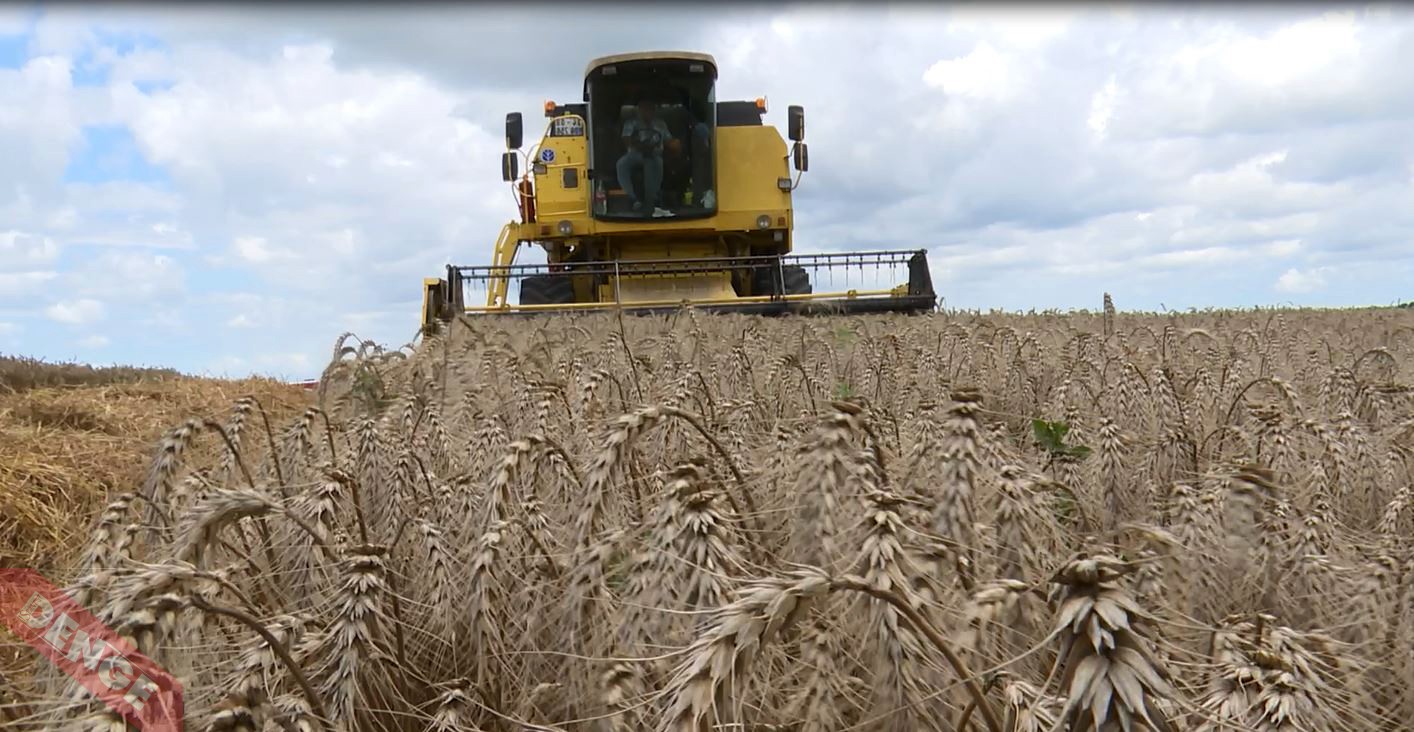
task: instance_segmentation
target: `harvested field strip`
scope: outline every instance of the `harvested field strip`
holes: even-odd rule
[[[238,395],[257,394],[277,418],[284,419],[304,408],[309,398],[302,390],[266,379],[237,382],[183,378],[152,382],[37,388],[11,394],[0,393],[0,540],[0,566],[30,566],[47,573],[66,570],[82,550],[95,517],[114,490],[130,490],[141,480],[157,441],[170,426],[196,414],[222,418]]]

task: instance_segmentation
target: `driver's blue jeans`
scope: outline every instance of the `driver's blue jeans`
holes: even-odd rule
[[[649,209],[657,206],[663,174],[663,158],[655,155],[643,155],[640,151],[630,150],[618,160],[616,167],[619,185],[633,202],[642,200]],[[644,195],[641,199],[633,189],[632,172],[636,168],[643,169]]]

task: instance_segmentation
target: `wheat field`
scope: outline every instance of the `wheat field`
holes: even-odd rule
[[[142,483],[111,497],[67,582],[77,598],[183,682],[190,730],[801,730],[1079,730],[1398,730],[1414,718],[1414,557],[1410,550],[1414,480],[1414,312],[1395,310],[1116,314],[1106,297],[1104,312],[767,319],[686,312],[668,317],[561,316],[530,320],[463,319],[398,351],[341,337],[313,406],[296,420],[266,420],[259,399],[237,400],[229,413],[173,425]],[[9,728],[113,728],[117,719],[43,667],[4,691]]]

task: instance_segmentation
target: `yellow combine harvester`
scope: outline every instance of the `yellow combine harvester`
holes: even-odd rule
[[[936,302],[924,250],[792,255],[792,194],[808,164],[803,108],[788,108],[790,150],[775,127],[762,124],[766,101],[716,101],[717,66],[710,55],[686,52],[647,52],[604,57],[591,62],[585,74],[582,103],[544,104],[548,124],[542,140],[523,156],[529,168],[521,175],[523,133],[520,113],[507,114],[502,174],[518,201],[519,219],[502,228],[490,266],[447,266],[446,279],[428,278],[424,285],[423,326],[432,326],[459,313],[514,313],[622,308],[634,312],[670,310],[688,304],[705,309],[761,313],[915,312],[933,309]],[[906,269],[906,283],[815,293],[810,272],[851,280],[853,272]],[[514,264],[518,251],[529,244],[545,250],[546,264]],[[485,305],[468,305],[467,290],[485,287]],[[517,303],[510,302],[511,283],[518,283]]]

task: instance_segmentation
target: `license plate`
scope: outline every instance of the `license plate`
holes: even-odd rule
[[[564,117],[553,120],[551,132],[551,137],[574,137],[583,136],[584,132],[584,124],[582,119],[577,117]]]

